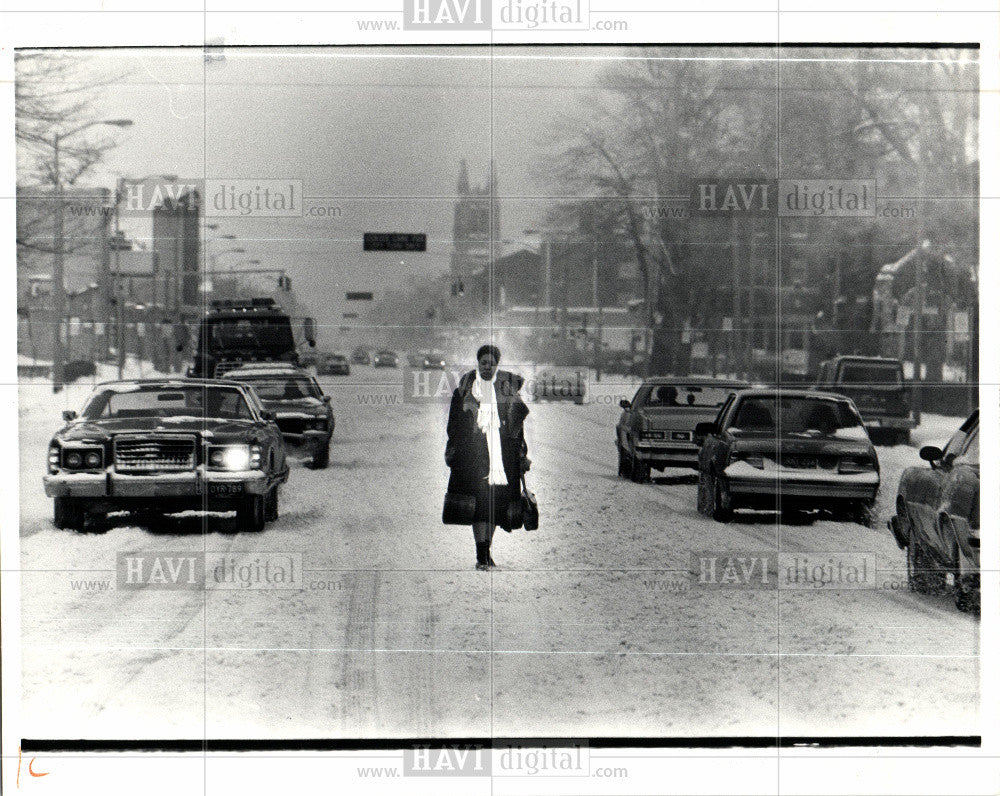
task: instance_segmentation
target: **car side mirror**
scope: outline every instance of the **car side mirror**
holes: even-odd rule
[[[265,410],[260,413],[261,418],[266,422],[273,422],[275,418],[274,413],[268,410]]]
[[[78,418],[78,413],[73,410],[64,410],[62,413],[63,420],[67,422],[71,422]]]
[[[619,404],[621,408],[626,410],[631,408],[631,404],[629,400],[625,399],[620,399]]]
[[[701,445],[707,437],[718,433],[718,428],[714,422],[703,422],[696,424],[694,431],[694,443]]]
[[[934,463],[942,460],[944,455],[942,450],[935,446],[923,446],[919,452],[919,456],[922,460]]]
[[[323,395],[322,397],[322,401],[327,404],[331,404],[331,396],[329,395]]]

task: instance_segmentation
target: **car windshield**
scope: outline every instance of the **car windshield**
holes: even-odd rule
[[[841,400],[803,397],[751,396],[742,399],[730,426],[732,430],[752,432],[779,432],[784,435],[833,435],[843,431],[864,433],[862,420],[849,402]]]
[[[846,384],[899,384],[903,380],[900,365],[893,363],[846,362],[841,364],[839,371],[839,382]]]
[[[218,319],[210,322],[212,347],[223,348],[267,347],[272,348],[289,349],[295,347],[290,325],[287,318],[234,318],[232,319]]]
[[[269,401],[298,400],[309,397],[320,399],[322,394],[310,378],[303,377],[290,377],[270,376],[244,377],[240,376],[239,380],[251,384],[262,400]]]
[[[253,415],[240,389],[222,387],[193,385],[187,386],[161,385],[134,389],[115,387],[98,390],[89,400],[82,413],[82,417],[88,420],[136,418],[150,417],[155,418],[191,418],[252,419]]]
[[[672,406],[685,407],[717,408],[723,404],[734,388],[706,385],[660,384],[650,384],[641,387],[634,403],[638,407],[668,407]]]

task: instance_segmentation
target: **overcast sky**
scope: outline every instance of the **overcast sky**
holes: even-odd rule
[[[550,196],[555,189],[545,177],[554,120],[579,108],[605,61],[592,59],[621,51],[593,48],[502,49],[490,56],[488,48],[225,49],[223,61],[205,64],[201,50],[112,50],[81,52],[90,75],[126,75],[102,91],[97,118],[130,117],[136,125],[119,134],[121,143],[86,182],[111,187],[118,175],[174,174],[185,177],[301,179],[309,205],[340,207],[340,217],[285,219],[223,219],[214,235],[235,234],[250,258],[260,259],[263,265],[287,268],[298,294],[310,304],[320,323],[339,323],[345,290],[380,290],[411,275],[444,270],[448,264],[458,161],[467,159],[472,183],[485,182],[491,154],[497,164],[502,239],[524,238],[523,230],[542,226],[550,200],[509,198]],[[361,252],[361,236],[364,231],[427,232],[429,252],[402,257]],[[150,227],[130,223],[129,233],[148,236]],[[235,244],[210,244],[209,252]]]

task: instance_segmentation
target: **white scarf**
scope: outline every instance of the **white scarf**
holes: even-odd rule
[[[487,479],[489,483],[495,485],[504,485],[508,484],[502,461],[500,433],[500,418],[495,391],[496,371],[489,381],[483,380],[478,369],[471,390],[472,396],[479,402],[479,406],[476,423],[478,427],[486,437],[490,465]]]

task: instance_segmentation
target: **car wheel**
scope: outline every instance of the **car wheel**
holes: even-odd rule
[[[981,606],[979,580],[978,575],[960,575],[956,580],[955,603],[957,608],[961,611],[979,616]]]
[[[647,483],[650,479],[650,465],[633,456],[631,459],[631,480],[636,483]]]
[[[265,518],[266,522],[273,522],[279,519],[279,486],[276,484],[268,494],[265,503]]]
[[[908,548],[907,563],[908,578],[911,590],[921,594],[939,594],[944,592],[946,587],[945,573],[941,571],[916,537],[911,535]]]
[[[697,512],[705,516],[711,516],[712,511],[713,491],[709,475],[703,471],[699,470],[698,475],[697,502]]]
[[[85,513],[82,506],[77,499],[67,497],[55,497],[53,504],[53,520],[56,527],[60,529],[74,530],[78,531],[83,530],[85,522]]]
[[[726,523],[732,519],[733,513],[731,498],[727,487],[721,478],[713,477],[713,495],[712,518],[718,522]]]
[[[630,473],[630,465],[627,457],[621,445],[616,443],[616,446],[618,458],[618,471],[617,473],[619,477],[628,477]]]
[[[237,510],[236,520],[239,531],[252,532],[259,532],[263,530],[266,522],[265,507],[265,497],[261,495],[252,495],[243,500]]]
[[[312,469],[323,469],[327,467],[329,463],[329,448],[330,444],[328,440],[327,442],[317,449],[313,456],[312,463]]]

